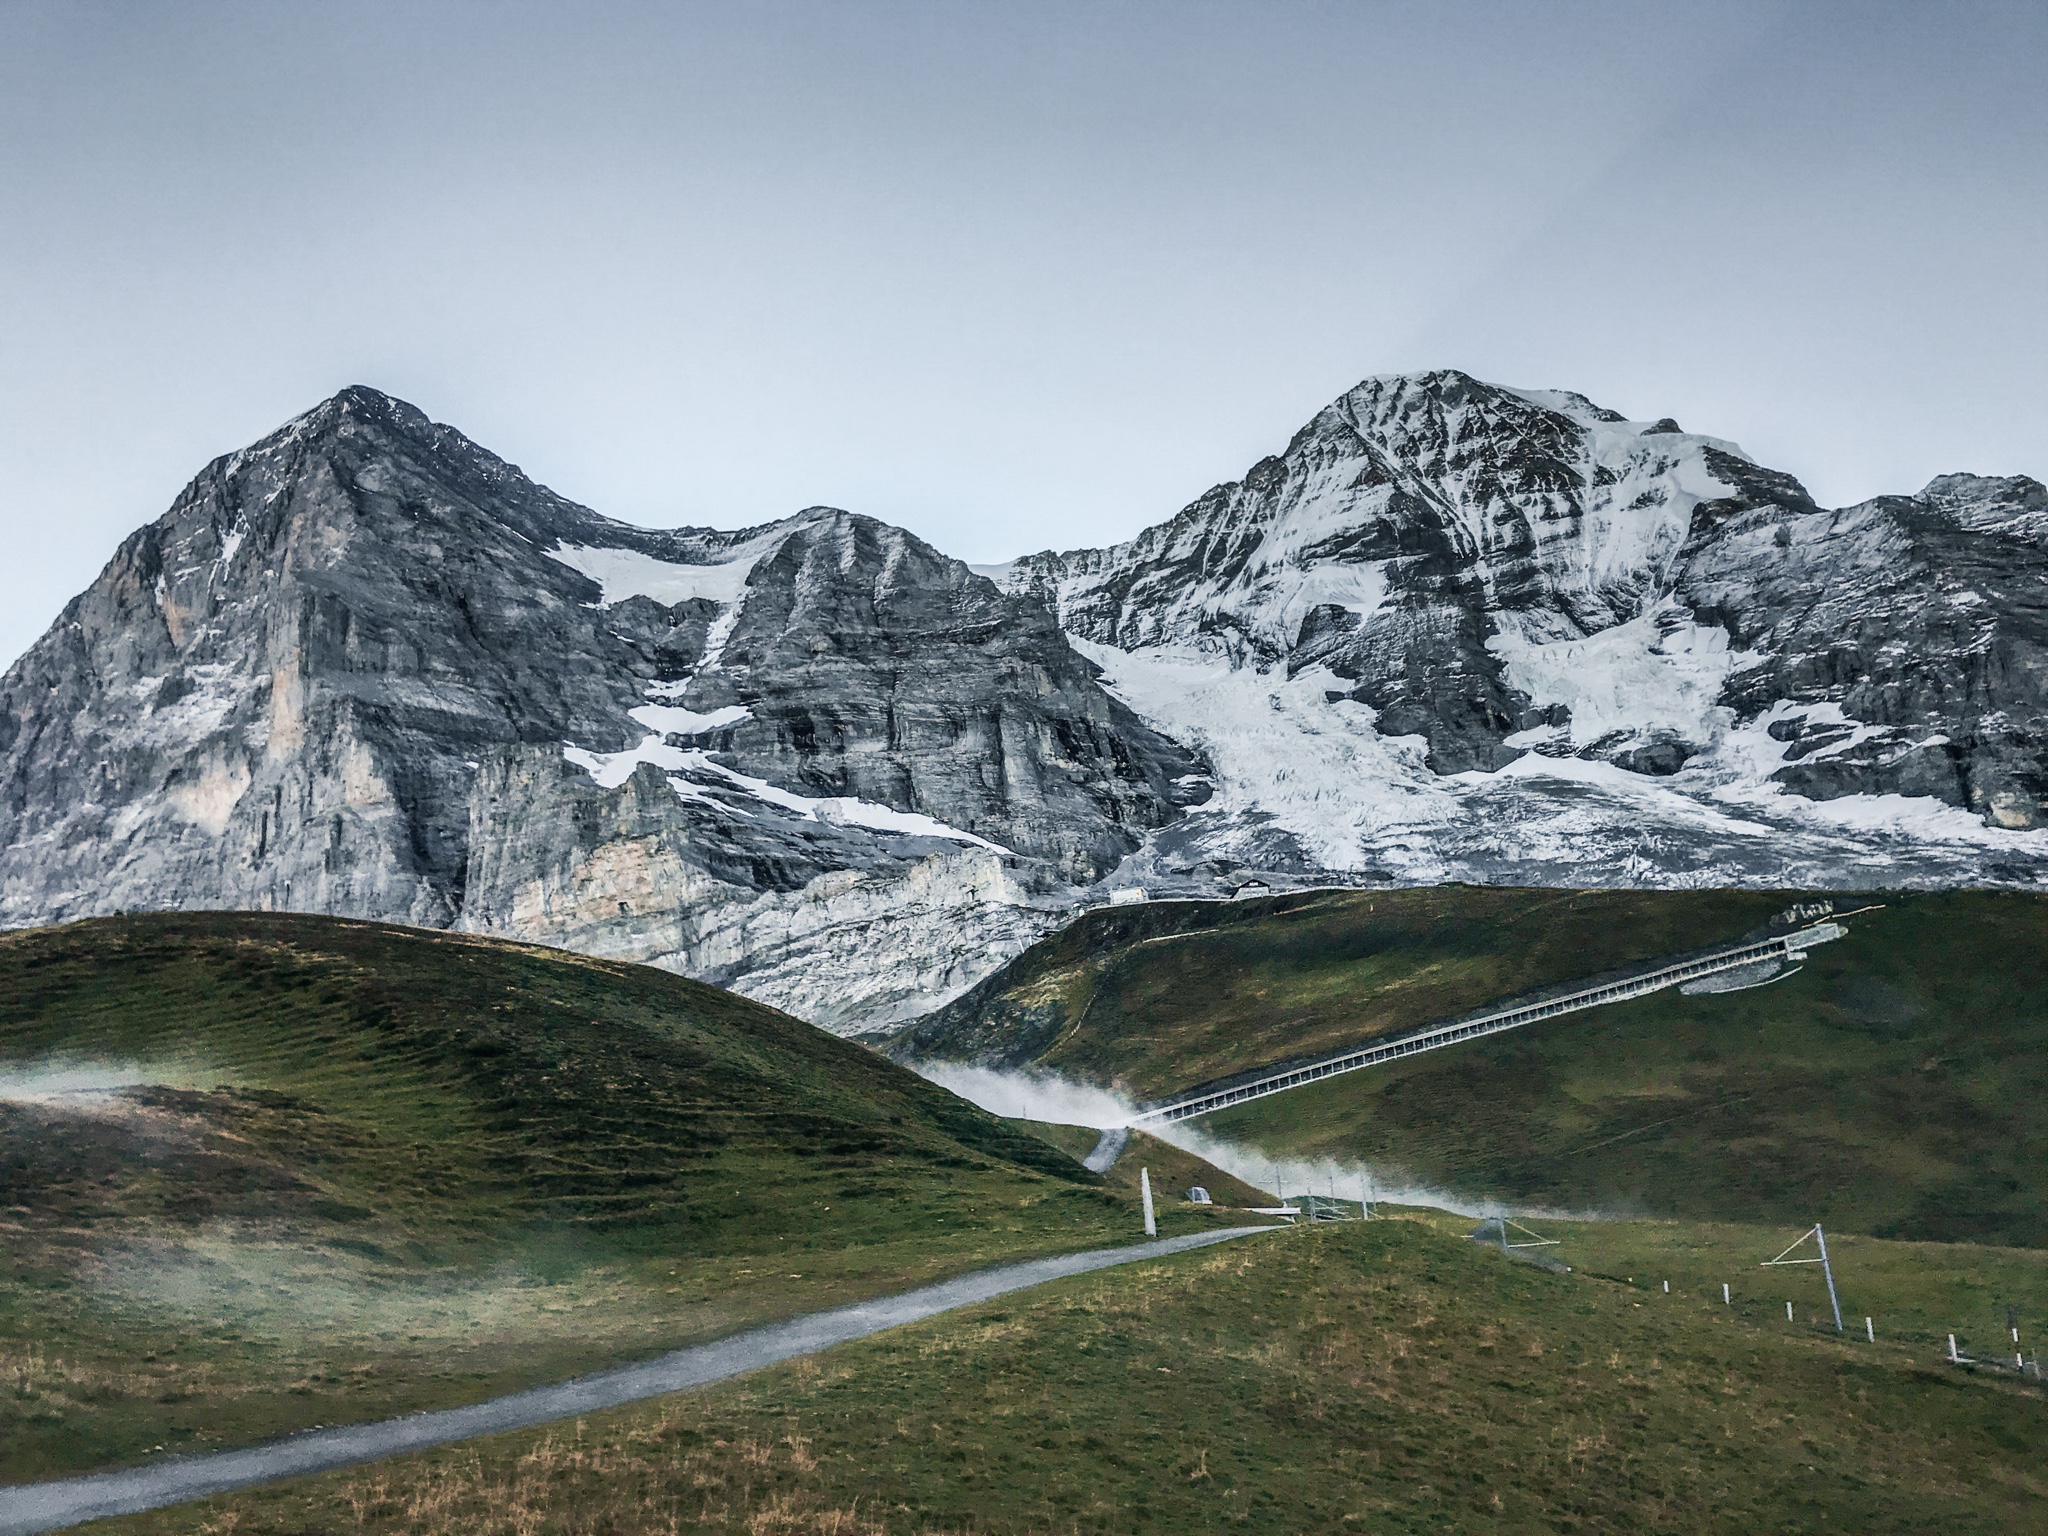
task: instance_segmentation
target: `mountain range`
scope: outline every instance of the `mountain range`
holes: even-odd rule
[[[1320,413],[1279,453],[1126,543],[972,568],[885,522],[822,506],[758,528],[645,530],[579,507],[402,401],[356,386],[201,472],[0,679],[0,923],[19,927],[142,908],[309,910],[508,936],[670,967],[847,1032],[893,1024],[958,994],[1080,908],[1122,893],[1219,896],[1248,884],[1918,887],[2048,883],[2048,491],[2035,479],[1945,475],[1918,492],[1831,510],[1727,441],[1619,417],[1574,394],[1501,388],[1450,371],[1367,380]]]

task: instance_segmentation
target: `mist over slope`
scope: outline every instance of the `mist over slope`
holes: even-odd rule
[[[1978,891],[1837,897],[1846,937],[1813,949],[1799,967],[1746,990],[1688,996],[1670,989],[1317,1083],[1189,1121],[1191,1129],[1296,1171],[1327,1166],[1442,1192],[1453,1203],[1625,1211],[1698,1219],[1811,1221],[1885,1236],[2048,1246],[2048,1058],[2041,1049],[2048,990],[2048,896]],[[897,1056],[1046,1071],[1150,1101],[1241,1071],[1314,1056],[1579,978],[1736,940],[1766,924],[1788,893],[1565,891],[1446,887],[1142,907],[1098,912],[1045,940],[963,997],[888,1038]]]
[[[366,1223],[477,1242],[534,1223],[601,1232],[685,1223],[700,1245],[744,1229],[751,1239],[797,1218],[763,1190],[796,1179],[853,1231],[879,1220],[864,1208],[917,1199],[904,1187],[885,1199],[856,1189],[885,1163],[944,1187],[951,1169],[1091,1182],[1071,1160],[890,1062],[759,1004],[652,968],[475,938],[314,916],[194,913],[115,918],[0,937],[0,1116],[49,1121],[42,1134],[9,1136],[8,1203],[61,1222],[67,1212],[194,1224],[219,1219]],[[151,1109],[189,1118],[188,1133],[152,1153],[116,1134],[99,1162],[124,1166],[117,1193],[101,1186],[101,1170],[63,1152],[84,1126]]]
[[[207,1448],[488,1396],[1014,1258],[1107,1245],[1142,1232],[1136,1198],[1090,1174],[1057,1145],[988,1114],[884,1058],[759,1004],[653,968],[470,936],[297,914],[145,914],[0,935],[0,1373],[0,1481],[143,1458],[155,1448]],[[1214,1222],[1183,1202],[1162,1212],[1170,1233]]]

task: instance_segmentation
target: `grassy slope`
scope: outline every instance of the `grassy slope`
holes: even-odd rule
[[[464,1399],[1013,1256],[1127,1240],[1138,1235],[1132,1204],[1053,1148],[871,1054],[762,1006],[652,969],[459,936],[305,917],[204,914],[114,919],[0,937],[0,1072],[58,1060],[138,1067],[144,1081],[87,1113],[0,1101],[0,1371],[0,1477],[12,1479]],[[1203,1225],[1200,1212],[1172,1210],[1168,1231]]]
[[[1450,1234],[1442,1221],[1396,1220],[1285,1232],[1054,1286],[876,1337],[727,1386],[535,1431],[112,1524],[126,1534],[230,1528],[242,1536],[288,1533],[683,1531],[881,1532],[1814,1531],[1990,1533],[2038,1529],[2048,1514],[2048,1413],[2038,1392],[1940,1367],[1921,1343],[1843,1341],[1784,1321],[1772,1298],[1724,1309],[1717,1292],[1536,1271]],[[1669,1261],[1681,1249],[1715,1272],[1776,1250],[1776,1231],[1608,1228],[1606,1257]],[[1928,1300],[1924,1251],[1866,1241],[1846,1263],[1845,1278],[1887,1318]],[[2033,1265],[2011,1279],[2036,1318],[2048,1307],[2048,1279],[2035,1255],[1949,1253],[1951,1262]],[[1578,1261],[1584,1233],[1568,1232],[1564,1253]]]
[[[1363,1037],[1406,1029],[1522,991],[1737,937],[1784,907],[1790,897],[1765,891],[1584,892],[1452,885],[1378,892],[1326,892],[1242,902],[1178,902],[1092,912],[1034,946],[959,1000],[911,1025],[888,1044],[891,1054],[1036,1064],[1149,1099],[1275,1061],[1333,1050]]]
[[[1240,1180],[1189,1151],[1141,1131],[1133,1132],[1123,1152],[1104,1177],[1105,1185],[1132,1199],[1141,1199],[1141,1170],[1149,1171],[1157,1209],[1164,1209],[1168,1203],[1184,1201],[1189,1187],[1200,1186],[1221,1206],[1244,1209],[1273,1205],[1275,1197]],[[1047,1140],[1076,1159],[1085,1158],[1098,1142],[1102,1133],[1090,1128],[1040,1122],[1012,1122]]]
[[[1708,1219],[1820,1220],[1869,1233],[2048,1245],[2048,899],[2007,892],[1887,895],[1884,910],[1849,919],[1850,938],[1816,949],[1802,973],[1760,989],[1700,998],[1665,992],[1308,1087],[1205,1118],[1202,1128],[1286,1158],[1348,1158],[1456,1191],[1573,1206],[1597,1205]],[[1255,1063],[1454,1013],[1521,989],[1735,936],[1789,900],[1783,893],[1564,893],[1441,889],[1280,902],[1099,916],[1034,948],[962,1006],[922,1024],[918,1044],[990,1042],[1040,1031],[1036,1059],[1071,1074],[1154,1093]],[[1210,931],[1150,944],[1146,920]]]
[[[1830,1231],[1828,1244],[1846,1327],[1859,1338],[1868,1317],[1885,1345],[1900,1345],[1915,1360],[1941,1356],[1949,1333],[1956,1333],[1965,1351],[2008,1358],[2008,1307],[2016,1312],[2028,1359],[2048,1334],[2048,1252],[2034,1249],[1898,1241]],[[1793,1303],[1798,1329],[1826,1333],[1832,1326],[1825,1283],[1818,1265],[1769,1267],[1765,1263],[1801,1235],[1799,1229],[1671,1221],[1577,1222],[1540,1220],[1527,1224],[1557,1245],[1541,1253],[1558,1253],[1582,1275],[1629,1284],[1646,1303],[1660,1301],[1665,1282],[1679,1299],[1720,1305],[1723,1284],[1730,1286],[1729,1315],[1779,1330],[1787,1301]],[[1474,1221],[1439,1212],[1406,1213],[1454,1236],[1473,1231]],[[1810,1257],[1816,1252],[1809,1242],[1791,1257]]]

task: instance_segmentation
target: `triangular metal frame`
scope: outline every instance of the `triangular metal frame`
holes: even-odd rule
[[[1818,1264],[1822,1266],[1837,1333],[1845,1330],[1822,1225],[1817,1222],[1772,1260],[1762,1261],[1759,1267],[1787,1266],[1805,1264]],[[1809,1240],[1816,1241],[1819,1256],[1813,1258],[1791,1259],[1789,1255],[1805,1244]]]
[[[1814,1238],[1817,1227],[1803,1232],[1799,1238],[1785,1249],[1774,1259],[1761,1262],[1760,1267],[1769,1267],[1777,1265],[1812,1264],[1824,1263],[1820,1257],[1797,1259],[1790,1259],[1785,1257]]]
[[[1479,1231],[1483,1233],[1488,1225],[1498,1223],[1499,1245],[1503,1248],[1523,1248],[1560,1245],[1561,1240],[1545,1239],[1526,1226],[1505,1216],[1493,1216],[1485,1218]],[[1509,1226],[1525,1234],[1531,1241],[1521,1242],[1510,1241],[1508,1230]]]

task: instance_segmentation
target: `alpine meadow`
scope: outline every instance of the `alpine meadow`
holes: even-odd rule
[[[2048,761],[2047,11],[2036,0],[1382,5],[768,0],[754,5],[0,4],[0,1300],[0,1536],[1441,1536],[2035,1536],[2048,1520]]]

